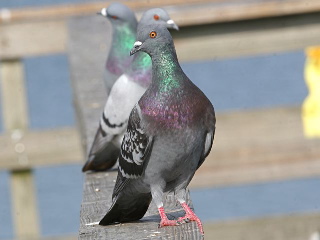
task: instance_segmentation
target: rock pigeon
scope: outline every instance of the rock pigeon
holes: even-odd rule
[[[89,170],[100,171],[106,170],[112,167],[116,162],[120,151],[120,147],[130,113],[133,108],[151,82],[151,59],[148,54],[141,52],[134,56],[134,59],[130,67],[124,74],[119,77],[113,86],[105,106],[94,141],[90,150],[88,159],[82,170],[84,172]],[[166,25],[167,28],[179,29],[173,20],[171,20],[167,12],[160,8],[156,8],[148,10],[144,13],[138,25],[143,25],[153,23]]]
[[[133,59],[128,54],[131,48],[133,43],[135,42],[137,25],[137,20],[134,13],[131,9],[124,5],[120,3],[111,3],[108,8],[104,8],[98,13],[105,17],[111,22],[112,28],[112,36],[110,50],[107,59],[104,79],[107,92],[108,95],[112,87],[115,82],[125,71],[130,66]]]
[[[205,95],[185,74],[179,64],[172,38],[168,30],[163,25],[149,25],[138,28],[137,39],[130,53],[134,54],[140,51],[146,52],[152,58],[152,82],[131,112],[128,122],[128,126],[122,142],[117,178],[112,197],[112,205],[99,224],[104,225],[120,222],[134,221],[143,217],[153,199],[158,209],[161,219],[159,227],[173,226],[186,221],[196,221],[199,230],[203,235],[203,228],[200,220],[186,203],[186,188],[197,170],[210,152],[214,137],[215,129],[215,114],[213,106]],[[186,212],[185,216],[175,220],[168,220],[163,207],[163,197],[165,192],[174,192],[176,198]]]

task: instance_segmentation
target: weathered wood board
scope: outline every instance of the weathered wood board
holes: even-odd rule
[[[81,147],[79,132],[73,127],[62,128],[49,130],[24,130],[26,131],[17,130],[5,133],[0,136],[0,146],[1,152],[0,169],[7,169],[16,170],[43,166],[65,164],[75,164],[83,161],[83,150]]]
[[[67,33],[65,25],[66,24],[64,19],[56,19],[54,20],[33,21],[27,22],[21,22],[9,24],[0,24],[0,59],[10,59],[23,58],[33,56],[47,55],[51,54],[64,53],[66,52],[66,45]]]
[[[300,49],[311,45],[318,44],[319,34],[319,22],[320,2],[316,0],[260,0],[256,1],[248,0],[237,1],[233,0],[217,0],[213,1],[205,0],[198,1],[194,0],[183,1],[179,0],[169,1],[122,1],[137,11],[139,16],[144,9],[155,7],[164,7],[176,22],[182,28],[180,32],[173,34],[176,38],[176,45],[180,59],[185,61],[268,53]],[[65,5],[24,9],[4,10],[0,13],[0,59],[18,58],[66,52],[66,22],[68,16],[92,16],[103,7],[107,7],[110,2],[97,2],[74,5]],[[11,16],[6,19],[1,16]],[[92,24],[97,23],[93,20]]]
[[[201,239],[201,235],[197,229],[195,222],[180,225],[176,227],[172,227],[158,228],[160,218],[155,204],[152,202],[148,211],[144,217],[140,221],[128,223],[105,226],[101,226],[92,223],[99,222],[103,217],[111,205],[111,196],[116,176],[116,171],[101,173],[87,173],[85,177],[82,206],[81,206],[79,239],[127,239],[131,240],[142,239],[160,239],[161,237],[164,239]],[[164,207],[169,218],[176,219],[184,215],[184,213],[179,205],[171,194],[167,196]],[[192,206],[190,198],[186,201]]]
[[[69,31],[70,37],[69,46],[69,55],[71,72],[77,116],[83,142],[84,148],[88,150],[92,142],[98,123],[103,106],[106,100],[106,96],[102,79],[107,46],[101,43],[109,41],[107,34],[108,26],[104,18],[98,19],[94,24],[86,18],[78,18],[69,21]],[[109,172],[107,173],[86,173],[85,177],[84,186],[83,199],[81,209],[81,221],[79,235],[79,239],[152,239],[160,237],[174,239],[201,239],[202,237],[195,223],[186,223],[177,227],[157,228],[160,221],[155,204],[151,203],[149,210],[144,218],[136,223],[130,223],[103,227],[98,225],[91,226],[85,225],[101,220],[111,204],[111,197],[116,176],[116,172]],[[168,195],[165,204],[165,210],[173,216],[177,217],[185,215],[181,207],[176,205],[176,201],[172,195]],[[105,27],[105,32],[96,38],[93,36],[97,29],[101,29],[101,25]],[[191,199],[188,203],[192,206]]]

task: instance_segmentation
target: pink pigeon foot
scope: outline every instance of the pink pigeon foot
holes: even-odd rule
[[[181,203],[181,205],[185,211],[186,213],[187,214],[183,217],[180,217],[178,220],[178,222],[184,222],[195,221],[197,223],[199,230],[203,236],[204,234],[203,227],[201,221],[196,215],[185,202],[183,203]]]
[[[169,220],[166,215],[164,211],[164,209],[165,208],[162,207],[158,208],[158,209],[161,219],[159,226],[159,227],[170,226],[175,226],[179,225],[177,221],[178,220]]]

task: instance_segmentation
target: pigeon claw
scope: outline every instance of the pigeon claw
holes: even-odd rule
[[[179,217],[177,221],[180,222],[188,223],[192,221],[195,221],[197,224],[200,232],[204,235],[203,227],[200,219],[193,213],[188,213],[183,217]]]
[[[190,221],[190,219],[189,218],[181,217],[176,221],[180,224],[187,223],[191,222]]]
[[[159,224],[159,228],[167,226],[177,226],[180,224],[176,221],[178,220],[176,220],[162,219]]]
[[[181,204],[186,213],[184,217],[181,217],[177,220],[180,222],[187,222],[194,221],[196,222],[198,227],[201,234],[204,235],[203,226],[201,222],[201,221],[185,202],[181,203]]]
[[[166,215],[164,211],[164,208],[163,207],[159,207],[158,209],[161,219],[160,223],[159,224],[159,228],[167,226],[177,226],[180,224],[176,221],[178,220],[169,220]]]

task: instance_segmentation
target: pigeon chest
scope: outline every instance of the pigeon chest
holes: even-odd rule
[[[149,124],[151,128],[159,128],[165,130],[182,130],[186,128],[192,128],[195,126],[202,124],[203,118],[205,111],[204,106],[196,101],[192,102],[192,99],[188,100],[184,99],[180,99],[179,101],[155,101],[155,102],[140,106],[143,114]]]

